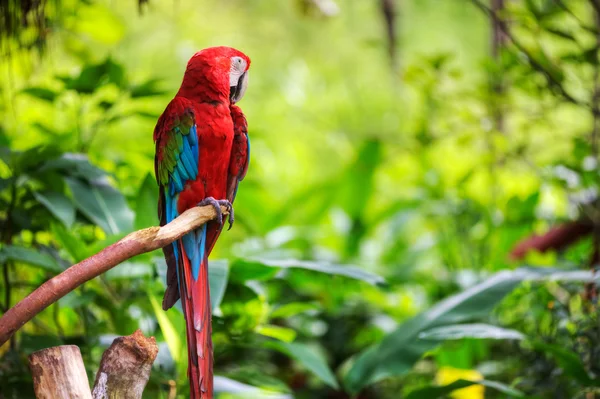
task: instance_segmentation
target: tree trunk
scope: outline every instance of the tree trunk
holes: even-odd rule
[[[37,399],[92,399],[89,384],[79,347],[71,345],[64,345],[45,349],[35,352],[29,356],[29,365],[33,378],[35,395]]]

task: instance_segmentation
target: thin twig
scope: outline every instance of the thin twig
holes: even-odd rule
[[[136,231],[128,235],[121,240],[96,254],[70,267],[58,275],[47,281],[5,313],[0,319],[0,346],[6,342],[16,331],[40,312],[86,282],[104,273],[124,261],[134,256],[161,248],[180,238],[188,232],[197,228],[216,217],[215,209],[211,206],[190,208],[167,225],[160,227],[152,227]],[[228,210],[221,206],[222,211],[225,216]]]

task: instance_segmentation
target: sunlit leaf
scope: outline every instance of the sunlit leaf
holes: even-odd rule
[[[296,332],[292,329],[284,327],[273,325],[261,325],[256,328],[256,332],[261,335],[273,338],[285,342],[292,342],[296,337]]]
[[[172,357],[178,363],[181,359],[182,349],[185,344],[181,341],[185,336],[178,331],[154,296],[148,292],[148,296],[158,322]],[[181,314],[178,312],[169,312],[172,314]]]
[[[467,338],[484,339],[496,339],[501,340],[505,339],[514,340],[521,340],[525,338],[523,334],[515,330],[507,329],[487,324],[478,323],[474,324],[460,324],[443,326],[434,328],[424,331],[419,334],[419,339],[443,341],[446,340],[455,340]]]
[[[552,280],[557,279],[575,281],[588,281],[592,279],[592,274],[588,272],[566,271],[547,268],[523,268],[511,271],[506,270],[495,274],[486,280],[460,293],[447,298],[435,305],[430,309],[405,322],[394,331],[386,336],[381,342],[366,349],[357,356],[353,365],[344,378],[344,384],[350,392],[358,392],[366,386],[390,376],[406,374],[423,354],[436,346],[436,341],[429,341],[418,339],[420,333],[431,328],[485,318],[489,313],[501,300],[524,280]]]
[[[453,391],[475,385],[481,385],[498,391],[510,397],[522,398],[526,397],[523,393],[500,382],[487,380],[471,381],[461,379],[447,385],[441,386],[430,386],[412,391],[406,397],[406,399],[428,399],[445,398]]]
[[[157,225],[158,223],[157,209],[158,199],[158,187],[156,181],[149,173],[144,179],[135,198],[136,201],[134,209],[135,213],[135,217],[134,228],[137,230]]]
[[[226,377],[214,375],[214,393],[226,393],[234,395],[234,397],[238,398],[272,399],[293,399],[293,396],[288,394],[269,391],[239,382]]]

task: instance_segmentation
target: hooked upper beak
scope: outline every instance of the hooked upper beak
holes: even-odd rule
[[[246,70],[239,78],[235,86],[230,86],[230,102],[233,104],[237,103],[243,96],[246,90],[248,82],[248,73]]]

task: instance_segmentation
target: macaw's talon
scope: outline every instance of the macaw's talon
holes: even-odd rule
[[[216,220],[218,224],[222,226],[223,224],[223,218],[221,208],[221,204],[215,198],[211,197],[207,197],[204,199],[199,203],[196,205],[201,207],[204,206],[209,205],[213,207],[216,213]]]
[[[228,230],[231,230],[233,224],[235,220],[234,214],[234,210],[232,206],[231,209],[229,211],[228,217],[228,221],[229,225]]]
[[[198,204],[198,206],[203,206],[210,205],[214,208],[217,215],[216,220],[221,227],[223,224],[223,217],[222,213],[221,206],[223,206],[227,209],[228,215],[229,229],[232,226],[234,218],[233,213],[233,209],[232,205],[229,201],[225,200],[217,200],[212,197],[207,197]]]
[[[227,200],[217,200],[218,204],[227,208],[228,216],[228,220],[229,226],[228,230],[230,230],[233,224],[234,220],[234,210],[232,204]],[[221,221],[221,225],[223,224]]]

